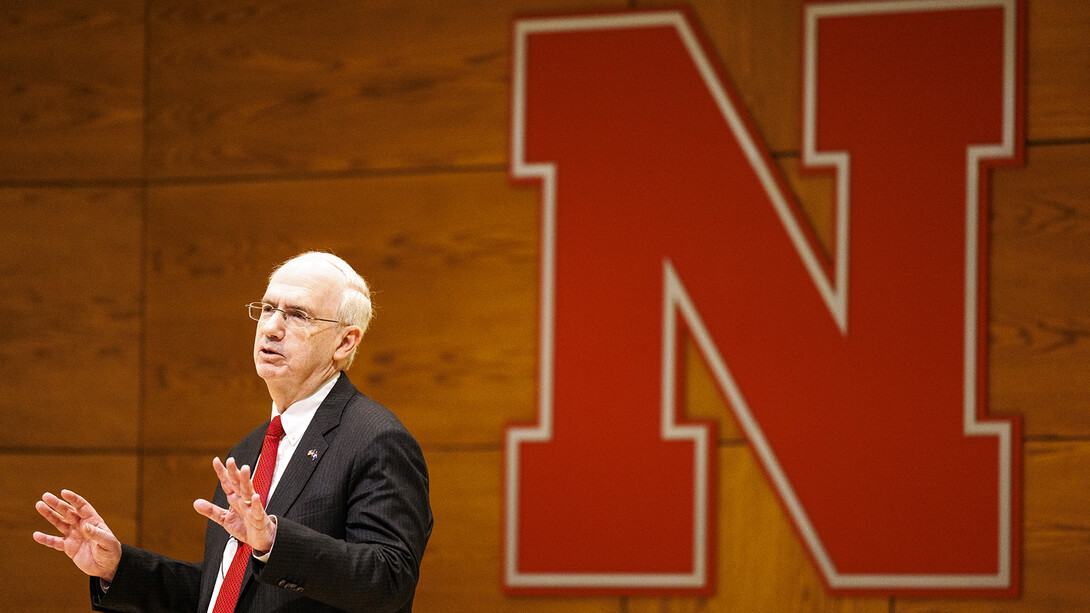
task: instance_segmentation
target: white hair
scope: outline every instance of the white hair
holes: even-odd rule
[[[270,275],[270,283],[273,276],[287,263],[304,258],[312,258],[319,259],[328,263],[341,272],[344,278],[344,289],[337,317],[341,322],[361,327],[361,335],[365,333],[373,316],[373,309],[369,286],[362,276],[357,273],[349,264],[339,257],[331,253],[315,251],[308,251],[300,254],[286,261],[274,269]],[[354,359],[357,346],[344,364],[343,370],[348,370]]]

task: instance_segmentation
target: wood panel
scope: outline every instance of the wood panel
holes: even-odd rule
[[[136,445],[139,390],[140,284],[141,197],[138,190],[120,189],[0,189],[0,258],[0,310],[9,317],[0,342],[0,446],[43,448],[131,448]]]
[[[515,13],[592,6],[623,6],[623,1],[526,0],[511,2],[476,0],[452,7],[444,3],[392,0],[361,2],[350,0],[312,3],[205,0],[200,2],[149,0],[148,44],[149,64],[149,172],[154,176],[201,175],[496,164],[506,160],[510,16]]]
[[[394,410],[423,443],[431,474],[436,527],[424,565],[416,610],[652,612],[723,611],[1064,611],[1090,608],[1089,565],[1090,412],[1084,374],[1090,367],[1090,277],[1090,172],[1090,4],[1081,0],[1028,1],[1027,166],[996,171],[992,183],[989,412],[1026,416],[1023,597],[1003,601],[833,598],[827,594],[693,347],[687,347],[686,416],[720,419],[717,592],[711,598],[507,598],[500,591],[502,441],[504,424],[535,418],[539,190],[507,184],[510,17],[660,3],[618,0],[476,0],[456,6],[417,0],[318,3],[151,0],[128,0],[51,0],[0,7],[0,183],[0,308],[17,320],[0,337],[0,543],[0,574],[8,578],[12,610],[85,611],[87,581],[63,556],[32,543],[30,532],[49,528],[31,508],[42,491],[70,487],[90,496],[121,538],[182,559],[200,559],[204,524],[190,504],[215,486],[208,462],[267,416],[269,399],[251,361],[253,326],[241,306],[262,293],[270,266],[306,248],[330,249],[343,255],[373,283],[379,311],[350,376],[362,389]],[[831,240],[830,179],[798,173],[800,0],[698,0],[690,6],[823,243]],[[57,189],[15,189],[11,182],[68,185]],[[142,190],[114,188],[149,180],[147,219]],[[372,178],[330,180],[330,176],[374,171]]]
[[[143,98],[143,3],[139,0],[50,0],[34,2],[7,2],[0,6],[0,171],[0,179],[30,179],[138,177],[142,172]]]
[[[1029,436],[1085,436],[1090,434],[1090,390],[1083,375],[1090,369],[1090,267],[1090,164],[1090,144],[1029,148],[1025,167],[996,170],[993,181],[990,274],[991,333],[990,358],[990,406],[993,413],[1024,413],[1024,431]]]
[[[242,306],[261,296],[272,265],[306,249],[331,249],[352,263],[372,283],[377,314],[349,375],[364,391],[395,411],[424,445],[499,443],[505,422],[532,417],[537,310],[537,255],[538,211],[536,190],[510,188],[503,172],[427,176],[150,189],[147,335],[148,360],[146,438],[149,447],[191,446],[223,451],[265,418],[270,404],[262,382],[254,374],[251,355],[254,329]]]
[[[120,540],[131,543],[136,539],[137,460],[134,455],[76,455],[65,457],[2,454],[0,458],[0,526],[0,576],[5,577],[4,610],[15,611],[81,612],[89,610],[88,579],[64,554],[38,544],[31,538],[34,531],[56,534],[56,529],[38,514],[33,505],[47,491],[59,495],[61,489],[71,489],[88,499]]]
[[[205,530],[209,521],[194,510],[192,502],[200,497],[210,501],[218,481],[213,469],[211,453],[161,454],[156,453],[144,456],[141,478],[142,520],[147,529],[142,531],[140,542],[134,545],[180,560],[199,562],[203,560]],[[218,457],[226,459],[222,453]]]
[[[433,451],[426,454],[431,480],[431,495],[435,526],[421,569],[421,581],[414,604],[414,611],[440,613],[455,611],[528,613],[532,612],[561,611],[568,613],[623,613],[619,598],[576,598],[504,597],[500,590],[501,564],[501,496],[502,456],[497,451]]]
[[[1086,42],[1090,29],[1090,4],[1082,0],[1049,0],[1043,1],[1025,0],[1028,10],[1027,135],[1030,140],[1066,140],[1090,138],[1090,45]]]
[[[1090,490],[1085,485],[1090,479],[1090,442],[1029,442],[1025,449],[1025,507],[1023,547],[1023,587],[1021,597],[1015,601],[974,600],[970,601],[897,600],[896,613],[978,613],[999,611],[1025,613],[1068,611],[1085,611],[1090,603],[1090,585],[1087,581],[1087,570],[1090,566],[1090,522],[1086,511],[1090,506]]]

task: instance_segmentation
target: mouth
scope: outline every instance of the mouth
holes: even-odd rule
[[[267,357],[284,357],[281,353],[275,351],[267,347],[262,347],[259,351],[260,354]]]

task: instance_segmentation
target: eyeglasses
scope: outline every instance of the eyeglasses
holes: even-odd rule
[[[318,318],[310,315],[301,309],[290,307],[283,309],[278,308],[270,304],[262,302],[252,302],[247,305],[249,317],[254,320],[259,322],[264,321],[272,317],[275,312],[280,312],[283,316],[287,324],[295,326],[303,326],[313,321],[320,321],[348,325],[347,323],[337,320]]]

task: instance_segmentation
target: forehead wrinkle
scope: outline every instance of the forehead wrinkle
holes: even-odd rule
[[[267,289],[263,298],[263,301],[280,308],[293,308],[307,311],[311,310],[312,305],[307,303],[314,299],[312,288],[302,288],[305,290],[311,290],[302,292],[291,289],[299,287],[294,285],[279,283],[271,283]],[[309,296],[301,295],[303,293],[310,294]]]
[[[313,315],[316,308],[324,310],[321,303],[330,302],[329,308],[336,310],[341,306],[339,297],[343,295],[345,283],[337,275],[333,275],[324,267],[317,271],[313,265],[318,258],[300,258],[287,263],[272,276],[265,294],[267,299],[271,294],[281,302],[288,302],[288,306],[304,310]]]

